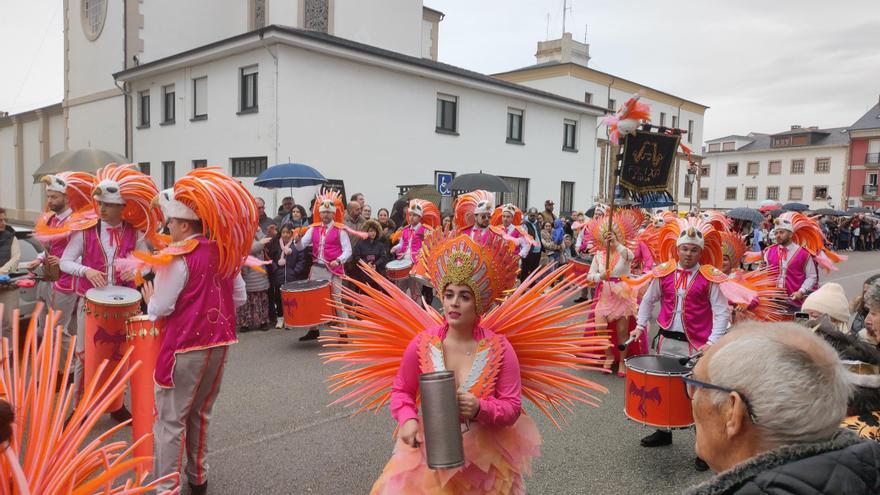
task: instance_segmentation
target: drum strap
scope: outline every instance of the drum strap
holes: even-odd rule
[[[684,333],[672,331],[668,330],[660,329],[658,335],[662,335],[663,337],[682,342],[688,342],[687,338]]]

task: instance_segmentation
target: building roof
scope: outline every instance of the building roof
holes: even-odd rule
[[[741,147],[735,150],[727,151],[714,151],[709,154],[713,155],[725,153],[735,153],[747,151],[776,150],[786,150],[796,148],[840,146],[847,146],[850,142],[846,127],[835,127],[837,128],[814,129],[805,128],[801,129],[797,129],[795,133],[811,133],[825,134],[813,143],[805,146],[800,146],[772,147],[772,136],[792,134],[792,130],[773,134],[759,133],[753,132],[746,136],[737,136],[743,138],[752,140],[752,142]],[[716,142],[727,138],[718,138],[707,142]]]
[[[880,129],[880,104],[879,102],[847,129],[851,131],[857,130]]]
[[[262,39],[269,33],[276,32],[332,45],[426,69],[465,78],[503,88],[552,100],[603,114],[608,113],[608,109],[526,86],[430,59],[412,56],[323,33],[286,26],[270,25],[265,27],[181,52],[114,73],[114,79],[126,79],[137,77],[138,73],[170,63],[176,60],[249,38]]]
[[[720,141],[741,140],[745,140],[752,139],[752,137],[748,135],[730,135],[706,141],[707,143]]]
[[[694,101],[685,99],[667,92],[654,88],[611,74],[597,70],[593,68],[571,62],[547,61],[549,62],[538,63],[509,71],[493,74],[495,76],[524,72],[531,70],[564,65],[574,65],[596,73],[622,81],[637,85],[655,91],[664,95],[708,109],[709,107]]]

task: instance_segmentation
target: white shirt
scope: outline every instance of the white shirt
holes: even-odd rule
[[[631,250],[616,242],[615,247],[620,256],[614,267],[611,268],[610,277],[617,278],[629,275],[631,270],[631,265],[634,255]],[[597,253],[591,262],[588,279],[593,282],[601,281],[606,269],[605,251]]]
[[[60,263],[60,269],[64,272],[76,276],[84,276],[87,270],[91,268],[81,264],[83,252],[83,232],[79,231],[74,233],[64,251]],[[117,247],[110,244],[110,235],[108,231],[109,228],[122,228],[122,223],[116,226],[110,226],[105,222],[100,222],[100,242],[107,260],[107,281],[108,285],[114,285],[115,282],[114,277],[115,270],[113,268]],[[145,241],[141,237],[136,243],[135,250],[147,251],[148,247]],[[143,270],[146,273],[150,270]],[[134,228],[129,225],[128,228]]]
[[[62,212],[55,215],[55,218],[62,222],[72,214],[72,209],[68,208]],[[44,263],[47,253],[45,250],[38,254],[37,259]]]
[[[815,289],[818,279],[818,273],[817,268],[811,257],[808,257],[804,269],[806,278],[799,290],[806,295]],[[779,276],[777,281],[777,285],[780,289],[785,287],[785,281],[788,264],[794,257],[798,250],[803,248],[791,241],[786,247],[788,255],[786,260],[780,259]],[[767,252],[765,252],[765,261],[767,261]]]
[[[529,252],[530,244],[526,238],[521,236],[517,240],[519,244],[519,255],[522,259],[526,258]],[[514,231],[516,230],[516,226],[512,223],[505,228],[508,235],[512,236]]]
[[[339,230],[339,237],[342,249],[342,252],[336,260],[340,263],[344,263],[352,256],[352,250],[350,240],[348,234],[345,230]],[[324,243],[330,231],[336,227],[332,224],[325,224],[327,231],[320,241],[318,253],[318,259],[314,262],[329,266],[329,261],[326,261],[324,255]],[[293,244],[299,252],[312,244],[312,240],[314,227],[310,227],[300,241]]]
[[[154,281],[154,293],[147,306],[147,314],[151,321],[155,321],[174,312],[178,297],[184,288],[188,278],[188,270],[185,260],[180,256],[176,256],[167,268],[157,271]],[[247,298],[245,283],[240,273],[235,277],[233,292],[233,299],[234,307],[237,308],[246,302]],[[195,238],[201,234],[195,234],[184,240]]]
[[[708,339],[708,343],[715,343],[727,330],[730,319],[728,301],[716,283],[710,284],[709,299],[713,316],[712,331]],[[659,279],[655,278],[651,283],[639,306],[637,325],[647,329],[648,322],[651,318],[655,304],[661,299],[662,291]],[[675,311],[669,331],[684,333],[681,316],[682,310],[684,289],[677,290]],[[689,270],[690,274],[687,281],[689,288],[700,268],[699,263]],[[681,268],[680,264],[677,268]]]

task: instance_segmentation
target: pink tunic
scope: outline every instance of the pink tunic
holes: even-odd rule
[[[781,266],[781,258],[780,251],[787,247],[777,244],[766,249],[766,256],[768,265],[779,268],[780,277],[784,276],[782,286],[788,296],[800,290],[807,277],[806,269],[807,263],[812,262],[812,258],[807,250],[801,247],[798,248],[792,258],[788,260],[784,273]],[[804,300],[796,301],[789,298],[788,303],[793,306],[800,308]],[[815,286],[809,289],[814,290]]]
[[[417,257],[423,243],[427,230],[424,225],[420,224],[415,232],[411,225],[407,225],[401,232],[401,245],[399,253],[401,259],[406,252],[406,248],[411,241],[410,252],[410,258],[413,263],[417,263]]]
[[[475,420],[486,426],[508,426],[514,424],[522,411],[521,400],[521,387],[519,363],[514,350],[505,338],[478,326],[474,331],[474,338],[479,341],[497,338],[501,340],[501,364],[492,393],[480,398],[480,409]],[[393,416],[401,425],[410,419],[418,419],[418,412],[415,401],[419,385],[419,374],[431,370],[423,370],[420,363],[419,344],[422,335],[426,334],[444,339],[448,330],[448,324],[440,327],[424,331],[412,340],[405,351],[399,370],[392,386],[390,410]],[[458,377],[461,384],[466,377]]]
[[[634,251],[634,257],[632,263],[632,268],[634,273],[644,273],[650,271],[654,265],[654,261],[649,248],[644,241],[639,240]]]
[[[199,236],[199,245],[191,252],[182,256],[187,268],[187,281],[177,300],[186,303],[176,305],[175,310],[165,318],[165,328],[153,378],[160,387],[174,387],[172,379],[175,357],[178,353],[227,345],[237,342],[235,331],[236,316],[233,298],[235,277],[222,278],[219,272],[219,252],[217,244]]]
[[[500,235],[497,232],[493,231],[491,226],[484,229],[475,226],[471,226],[464,229],[460,230],[460,234],[470,237],[479,243],[484,244],[490,240],[492,236],[496,236]],[[473,232],[478,229],[478,232]]]
[[[61,293],[69,294],[73,292],[75,288],[75,277],[60,270],[59,279],[54,282],[53,286],[55,290]],[[48,255],[54,256],[60,259],[69,241],[69,236],[62,239],[54,240],[47,243],[46,251]],[[57,215],[53,215],[46,224],[52,228],[61,227],[70,217],[60,220]]]
[[[320,255],[319,257],[321,240],[326,236],[324,240],[324,253],[323,262],[329,263],[339,258],[342,254],[343,250],[340,238],[340,230],[337,226],[329,230],[325,225],[313,226],[312,239],[313,259],[317,261],[321,259]],[[344,266],[340,264],[332,268],[327,264],[327,268],[334,274],[338,276],[344,275]]]
[[[683,299],[681,320],[687,339],[693,347],[699,348],[706,344],[712,332],[713,326],[713,317],[710,296],[711,282],[704,277],[698,270],[692,282],[688,286]],[[668,330],[671,326],[674,318],[677,296],[675,284],[677,270],[659,279],[660,287],[662,292],[660,312],[658,316],[658,322],[661,328]]]
[[[107,260],[100,237],[100,230],[101,222],[83,231],[82,265],[94,269],[103,273],[107,273]],[[121,239],[115,253],[115,258],[125,258],[135,249],[137,240],[137,230],[126,222],[122,222],[119,226],[122,230],[120,235]],[[76,293],[83,297],[87,291],[93,287],[85,276],[76,278]],[[114,282],[118,285],[134,288],[134,281],[126,282],[121,280],[119,272],[115,271]]]

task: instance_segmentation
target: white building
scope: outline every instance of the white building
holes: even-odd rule
[[[706,141],[698,191],[693,187],[693,193],[699,195],[701,208],[726,209],[741,206],[756,207],[761,200],[771,199],[786,203],[795,202],[809,205],[811,209],[824,208],[846,209],[846,204],[842,201],[848,160],[849,137],[845,128],[827,128],[792,126],[790,130],[775,134],[750,133],[746,135],[733,135]],[[692,188],[686,183],[683,195],[690,200]],[[697,203],[697,196],[693,196],[693,204]]]
[[[657,126],[686,130],[681,142],[693,151],[692,157],[698,164],[701,160],[699,147],[702,140],[704,116],[707,106],[589,67],[589,45],[573,40],[570,33],[565,33],[561,39],[537,43],[536,65],[493,75],[502,79],[600,106],[615,111],[638,91],[644,92],[641,101],[651,105],[652,123]],[[598,173],[594,175],[593,188],[596,192],[596,200],[607,200],[610,196],[609,169],[617,152],[608,139],[606,126],[602,123],[597,131],[596,161]],[[672,186],[672,194],[680,203],[687,200],[681,194],[686,183],[687,160],[684,154],[679,154],[674,171],[675,181]]]
[[[10,209],[11,218],[33,219],[43,202],[42,187],[33,184],[32,174],[50,155],[65,149],[100,148],[121,153],[148,170],[160,186],[166,186],[195,166],[218,165],[247,184],[265,167],[290,161],[311,164],[349,195],[361,191],[374,208],[391,205],[403,185],[433,184],[438,173],[486,172],[505,177],[515,192],[498,199],[528,207],[553,198],[561,211],[584,208],[604,194],[607,156],[602,127],[597,138],[597,121],[613,103],[600,95],[622,102],[641,86],[579,65],[569,68],[572,89],[552,78],[532,77],[530,69],[491,77],[438,62],[439,25],[444,15],[415,0],[367,2],[360,0],[149,0],[65,0],[65,90],[62,104],[0,118],[0,169],[7,180],[0,181],[0,205]],[[693,140],[698,143],[705,107],[647,88],[659,122],[667,117],[670,125],[693,126]],[[287,193],[252,189],[272,207]],[[313,190],[293,191],[298,202],[308,203]],[[571,45],[569,33],[558,44]],[[553,58],[552,41],[544,50]]]

